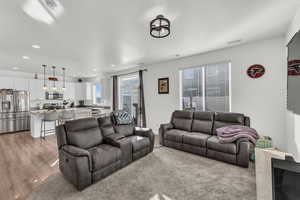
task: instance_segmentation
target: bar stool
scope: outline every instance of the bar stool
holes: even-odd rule
[[[67,121],[69,121],[75,119],[75,112],[72,110],[68,111],[65,111],[61,112],[60,117],[60,123],[63,124]]]
[[[54,129],[50,129],[46,130],[46,123],[49,122],[54,122],[56,128],[57,125],[59,125],[59,113],[55,111],[50,111],[52,112],[48,112],[44,113],[43,120],[42,118],[41,124],[41,128],[40,137],[43,139],[45,139],[46,134],[55,132],[55,127]]]

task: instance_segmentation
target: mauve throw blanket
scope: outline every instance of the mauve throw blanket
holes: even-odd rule
[[[220,143],[231,143],[241,138],[245,138],[247,139],[254,144],[255,144],[257,139],[259,139],[259,136],[256,130],[252,128],[246,126],[236,125],[230,125],[232,126],[228,126],[216,129],[218,138],[219,138]]]

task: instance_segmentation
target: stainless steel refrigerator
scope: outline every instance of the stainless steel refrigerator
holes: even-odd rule
[[[25,91],[18,91],[10,89],[0,89],[0,134],[21,131],[29,130],[30,128],[30,103],[29,101],[30,97],[29,92]]]

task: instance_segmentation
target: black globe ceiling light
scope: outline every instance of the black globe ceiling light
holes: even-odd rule
[[[158,15],[157,17],[150,22],[150,35],[155,38],[162,38],[166,37],[170,35],[170,23],[169,19],[166,18],[162,15]]]

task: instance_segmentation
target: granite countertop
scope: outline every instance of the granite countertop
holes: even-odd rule
[[[45,109],[33,110],[29,112],[34,115],[37,114],[42,114],[48,112],[59,112],[68,111],[83,112],[91,112],[91,109],[89,108],[68,108],[64,109],[50,110]]]
[[[75,107],[80,108],[92,108],[96,109],[94,108],[105,109],[111,109],[111,106],[103,105],[86,105],[80,106],[78,105]]]

